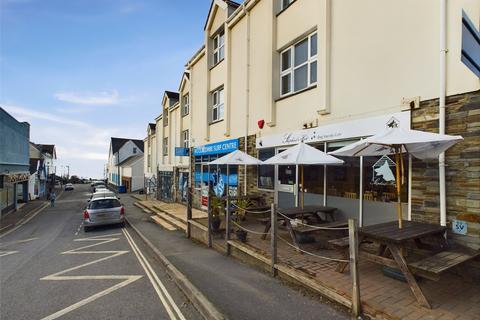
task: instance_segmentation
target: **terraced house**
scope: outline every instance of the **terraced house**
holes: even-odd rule
[[[180,172],[188,176],[194,195],[193,206],[205,209],[208,202],[208,180],[213,184],[225,183],[227,179],[224,167],[208,168],[207,163],[233,150],[240,149],[264,160],[301,141],[325,151],[331,151],[378,132],[389,125],[464,136],[465,140],[450,150],[436,162],[420,162],[404,157],[407,173],[401,192],[405,218],[447,224],[454,222],[463,226],[457,233],[458,240],[474,248],[480,247],[480,187],[479,164],[480,38],[479,34],[480,2],[472,0],[445,1],[370,1],[248,0],[240,4],[231,1],[213,0],[204,27],[204,43],[187,63],[179,93],[166,92],[162,104],[163,112],[156,120],[157,160],[160,198],[175,200],[180,189]],[[362,158],[344,158],[346,165],[339,168],[305,167],[305,203],[320,203],[336,206],[343,218],[356,217],[364,225],[394,220],[394,185],[376,183],[378,166],[393,164],[388,157],[366,157]],[[291,166],[261,166],[257,168],[232,167],[229,179],[231,194],[255,193],[282,206],[298,205],[299,176],[297,167]],[[191,149],[190,164],[186,155],[186,146]]]

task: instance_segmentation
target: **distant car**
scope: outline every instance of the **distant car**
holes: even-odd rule
[[[84,231],[88,232],[92,227],[105,225],[118,224],[124,227],[125,221],[125,208],[115,196],[109,196],[111,197],[97,198],[91,200],[86,208],[83,213],[83,219]]]
[[[74,188],[73,184],[69,183],[67,183],[64,188],[65,191],[73,191],[74,189]]]
[[[92,187],[92,191],[93,193],[97,191],[95,190],[98,188],[105,188],[106,190],[106,187],[104,183],[105,182],[95,182]]]

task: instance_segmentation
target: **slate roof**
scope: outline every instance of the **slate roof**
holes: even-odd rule
[[[169,91],[165,91],[166,96],[170,99],[169,107],[170,106],[171,106],[175,104],[175,103],[179,101],[179,93],[177,92]]]
[[[149,123],[149,127],[152,133],[155,133],[156,129],[156,124],[154,123]]]
[[[38,163],[39,159],[30,159],[29,168],[30,174],[33,174],[37,171],[38,167]]]
[[[144,144],[143,140],[134,139],[122,138],[111,137],[111,141],[112,151],[113,154],[117,153],[119,150],[126,142],[131,141],[143,152],[144,152]]]

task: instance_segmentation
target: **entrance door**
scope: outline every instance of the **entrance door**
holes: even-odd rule
[[[279,207],[287,208],[290,207],[295,207],[296,203],[295,203],[297,183],[297,174],[295,165],[277,165],[277,180],[276,185],[278,204]],[[286,149],[276,150],[278,154]]]

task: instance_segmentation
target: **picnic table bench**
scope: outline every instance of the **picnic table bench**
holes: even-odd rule
[[[349,226],[347,221],[333,221],[335,222],[328,223],[324,223],[317,226],[302,225],[298,226],[292,226],[293,231],[300,234],[307,234],[316,232],[323,229],[324,228],[330,228],[333,230],[336,228],[341,228]]]
[[[414,276],[415,275],[438,282],[440,274],[448,270],[480,255],[480,251],[476,251],[458,246],[450,248],[445,238],[446,227],[438,225],[409,221],[403,221],[403,228],[399,230],[397,221],[389,222],[360,228],[359,233],[359,243],[365,240],[370,240],[379,244],[379,249],[376,255],[362,250],[360,253],[360,259],[366,259],[372,262],[393,268],[399,268],[403,274],[410,288],[420,305],[430,308],[432,307],[424,295]],[[407,261],[407,257],[403,253],[405,247],[408,242],[413,242],[415,246],[423,251],[429,248],[430,254],[423,258],[417,261]],[[424,238],[432,238],[437,244],[437,248],[431,245],[423,242]]]

